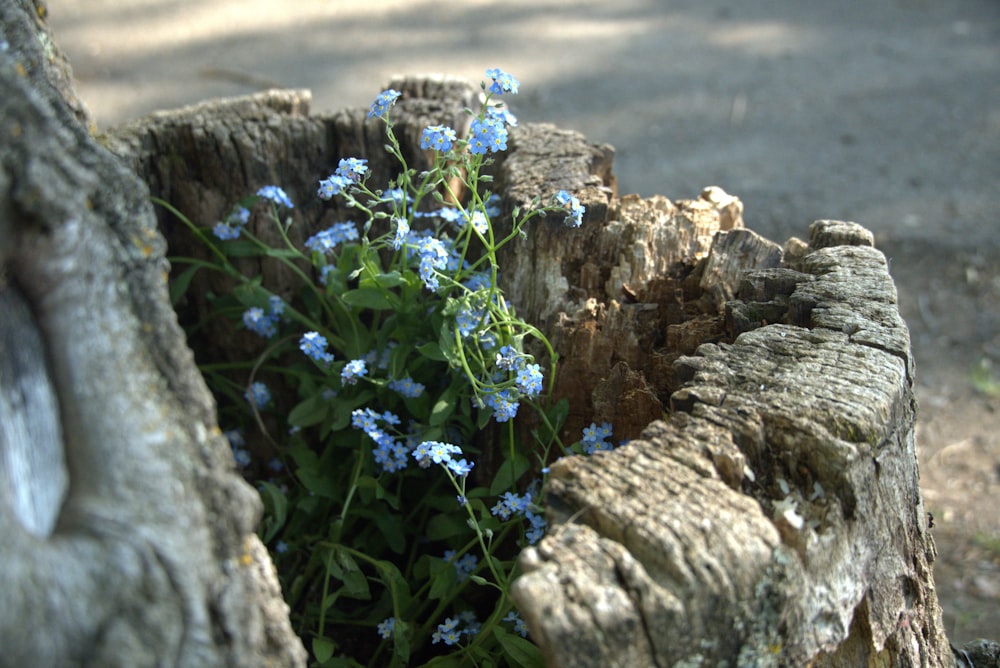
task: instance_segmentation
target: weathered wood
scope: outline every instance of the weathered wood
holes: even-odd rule
[[[262,510],[259,496],[236,473],[228,443],[216,427],[213,401],[196,368],[167,297],[164,240],[157,234],[147,191],[135,175],[89,137],[65,80],[53,81],[40,3],[8,0],[0,3],[4,43],[0,56],[0,277],[3,311],[0,389],[0,480],[6,483],[0,497],[0,560],[0,666],[303,666],[305,650],[291,629],[270,557],[254,533]]]
[[[552,466],[548,502],[549,535],[520,557],[524,573],[511,592],[551,666],[780,665],[850,666],[865,665],[922,666],[952,665],[931,575],[934,551],[919,490],[914,443],[915,409],[907,331],[895,308],[895,293],[882,255],[868,244],[869,232],[851,224],[822,222],[813,225],[810,248],[793,272],[769,270],[744,276],[740,304],[771,303],[786,295],[786,311],[773,324],[742,332],[731,344],[706,344],[674,364],[683,387],[671,395],[671,416],[650,425],[641,438],[612,453],[561,460]]]

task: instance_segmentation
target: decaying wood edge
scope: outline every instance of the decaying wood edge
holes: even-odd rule
[[[611,453],[563,459],[552,466],[547,504],[551,530],[538,546],[521,554],[522,575],[511,592],[551,666],[794,665],[952,665],[931,575],[934,550],[919,489],[914,442],[915,406],[908,333],[896,307],[896,293],[882,254],[871,247],[870,233],[855,225],[821,220],[812,226],[809,248],[781,271],[748,272],[736,300],[727,304],[729,319],[778,302],[786,311],[769,324],[742,332],[731,345],[706,344],[674,364],[685,385],[671,397],[671,416],[648,427],[642,438]]]

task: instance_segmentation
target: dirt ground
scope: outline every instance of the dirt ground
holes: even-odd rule
[[[718,185],[743,199],[748,226],[775,240],[804,235],[812,219],[850,219],[873,229],[898,286],[901,311],[910,327],[917,367],[918,444],[926,508],[933,514],[938,552],[935,574],[949,636],[956,645],[976,637],[1000,639],[1000,157],[1000,2],[996,0],[854,0],[737,2],[733,0],[505,0],[385,0],[363,3],[340,0],[305,0],[290,4],[253,0],[50,0],[49,11],[56,38],[73,62],[81,94],[103,127],[146,113],[213,97],[244,94],[272,86],[312,89],[316,111],[368,105],[393,73],[445,73],[479,81],[487,67],[500,67],[521,79],[521,92],[510,104],[522,121],[554,123],[616,146],[620,191],[693,198],[704,186]]]

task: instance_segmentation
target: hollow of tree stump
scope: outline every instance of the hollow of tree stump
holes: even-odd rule
[[[552,126],[527,124],[511,130],[510,149],[492,168],[507,213],[566,188],[588,207],[581,229],[566,228],[556,215],[530,224],[526,238],[501,253],[502,287],[518,313],[550,335],[560,360],[553,392],[572,401],[563,439],[571,443],[589,421],[612,421],[616,437],[633,439],[613,452],[552,463],[546,502],[549,535],[520,556],[522,571],[511,592],[550,666],[953,666],[930,571],[935,554],[921,499],[914,445],[913,365],[908,338],[884,258],[865,229],[852,223],[819,220],[809,228],[809,240],[776,244],[743,227],[740,200],[712,187],[693,200],[618,196],[612,169],[613,149]],[[368,158],[374,185],[395,175],[384,151],[383,125],[361,109],[311,116],[306,92],[275,91],[158,114],[116,129],[104,141],[162,197],[204,226],[223,218],[232,202],[268,183],[282,185],[294,199],[295,242],[350,214],[315,198],[315,187],[345,157]],[[417,169],[429,164],[417,147],[421,128],[434,122],[463,129],[462,108],[477,106],[477,89],[452,79],[409,78],[390,83],[404,94],[392,112],[404,153]],[[205,355],[246,357],[258,343],[224,328],[207,337]],[[163,211],[159,223],[178,256],[198,253]],[[296,287],[269,267],[246,267],[261,272],[270,290],[286,296]],[[186,307],[194,319],[208,312],[197,296]],[[192,291],[226,288],[206,281]]]

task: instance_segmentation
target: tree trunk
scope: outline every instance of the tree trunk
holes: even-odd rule
[[[0,1],[3,30],[0,58],[0,114],[4,124],[0,149],[0,347],[0,523],[3,575],[0,584],[0,666],[303,666],[306,654],[291,629],[270,558],[254,532],[262,510],[258,495],[236,473],[229,446],[216,425],[213,401],[198,373],[166,294],[165,243],[157,232],[146,188],[119,160],[97,145],[81,124],[87,116],[73,92],[67,66],[46,31],[41,3]]]
[[[791,239],[783,248],[743,228],[741,202],[714,187],[691,201],[616,196],[611,149],[551,126],[527,125],[511,131],[511,150],[493,168],[508,213],[565,188],[588,206],[583,229],[573,230],[552,219],[533,223],[524,242],[504,251],[502,286],[521,314],[551,335],[561,360],[554,392],[573,401],[564,437],[572,441],[590,420],[613,420],[616,435],[635,439],[612,453],[564,459],[552,465],[547,506],[550,534],[520,557],[524,572],[512,592],[550,666],[796,665],[952,666],[930,570],[935,554],[919,491],[914,444],[913,370],[907,330],[898,313],[894,286],[868,232],[853,224],[822,220],[811,227],[809,244]],[[314,205],[314,184],[347,156],[369,158],[374,183],[385,183],[393,172],[382,150],[382,127],[361,109],[310,117],[306,93],[273,92],[158,114],[115,131],[104,140],[162,197],[203,225],[222,218],[231,203],[268,182],[284,186],[296,202],[294,231],[303,239],[344,213]],[[404,93],[393,114],[406,156],[420,170],[419,132],[429,122],[462,127],[461,108],[474,105],[476,90],[455,81],[407,79],[390,84]],[[160,223],[178,254],[196,254],[162,215]],[[235,354],[226,335],[205,340],[209,356]],[[259,267],[269,288],[281,295],[288,279]],[[191,303],[193,318],[204,314],[205,304]]]

